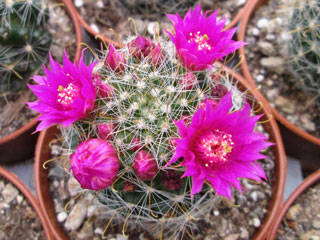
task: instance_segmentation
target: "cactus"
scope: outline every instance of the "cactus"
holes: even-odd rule
[[[287,28],[291,36],[290,40],[288,42],[288,47],[289,67],[293,74],[301,80],[302,87],[309,92],[313,92],[318,100],[319,105],[320,107],[320,52],[319,48],[320,44],[320,2],[316,1],[298,1],[296,0],[293,5],[292,16],[287,23],[288,24]]]
[[[21,90],[25,85],[26,80],[43,64],[47,56],[51,42],[51,35],[44,30],[44,25],[48,19],[48,8],[45,1],[35,0],[31,1],[3,1],[0,6],[1,18],[0,41],[0,79],[0,93],[4,93]]]

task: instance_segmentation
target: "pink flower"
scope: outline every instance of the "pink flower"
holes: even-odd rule
[[[205,109],[207,105],[205,105],[209,102],[210,103],[210,107],[214,107],[212,108],[216,107],[217,103],[218,102],[212,99],[205,99],[207,100],[202,100],[199,104],[198,108],[202,108]]]
[[[63,65],[62,67],[50,57],[50,64],[51,68],[50,72],[45,66],[44,69],[46,76],[34,76],[33,78],[38,85],[28,85],[31,90],[32,90],[39,100],[27,103],[30,108],[42,114],[38,119],[42,121],[41,122],[35,131],[40,131],[56,124],[62,124],[62,126],[66,127],[78,120],[86,117],[90,112],[93,109],[96,97],[96,89],[93,83],[92,74],[93,69],[96,63],[86,66],[83,60],[83,53],[80,59],[79,66],[77,63],[73,64],[68,58],[65,51],[64,54]]]
[[[261,133],[254,131],[255,124],[261,116],[250,116],[251,106],[246,103],[244,108],[238,111],[230,112],[232,105],[231,91],[223,97],[215,108],[209,101],[206,104],[206,108],[201,108],[193,115],[192,122],[188,128],[183,119],[176,122],[181,138],[176,140],[177,144],[175,154],[166,166],[183,158],[181,165],[187,167],[183,177],[192,176],[192,186],[191,195],[198,194],[201,190],[206,179],[215,190],[216,194],[231,198],[232,186],[241,191],[241,186],[238,178],[249,178],[259,181],[266,178],[263,168],[255,161],[266,157],[258,152],[273,144],[266,141],[266,137]]]
[[[223,30],[226,21],[225,18],[217,21],[218,10],[209,16],[207,16],[209,12],[201,13],[201,7],[199,3],[193,11],[190,8],[183,20],[178,14],[174,15],[166,14],[174,26],[175,30],[175,36],[171,33],[167,31],[176,47],[178,55],[180,60],[186,68],[192,71],[201,71],[211,67],[211,66],[217,59],[221,59],[225,56],[231,53],[246,43],[238,41],[233,41],[232,38],[236,30],[236,28],[224,31]]]
[[[160,43],[151,51],[150,56],[150,61],[153,65],[157,66],[161,65],[161,64],[163,61],[165,57],[165,56],[161,48]]]
[[[198,82],[198,81],[194,73],[192,72],[188,72],[188,73],[183,75],[181,79],[179,79],[179,83],[182,88],[182,89],[191,90]]]
[[[115,127],[114,124],[110,123],[102,123],[104,124],[100,124],[96,125],[98,126],[98,134],[99,138],[106,140],[108,140],[112,139],[113,135],[112,137],[112,131],[113,131]]]
[[[107,69],[110,69],[116,72],[119,72],[124,71],[126,62],[126,60],[123,55],[123,54],[116,50],[112,44],[110,44],[109,47],[109,51],[104,63]]]
[[[145,38],[141,36],[138,36],[128,44],[129,51],[131,55],[139,59],[140,60],[143,58],[141,57],[146,57],[150,54],[151,50],[155,47],[154,43],[149,39]]]
[[[133,168],[138,178],[143,181],[149,181],[151,180],[157,175],[158,171],[158,167],[157,162],[154,157],[150,152],[143,150],[141,150],[135,155],[134,160]]]
[[[113,181],[116,177],[118,173],[119,169],[119,163],[116,151],[110,143],[106,141],[99,139],[90,139],[78,145],[74,153],[70,156],[70,160],[71,168],[73,175],[77,180],[80,184],[82,188],[94,190],[99,190],[104,189],[111,185]]]
[[[179,172],[173,170],[169,170],[165,172],[164,172],[162,177],[161,180],[163,185],[169,190],[173,191],[178,190],[181,186],[182,185],[181,174],[179,174]]]

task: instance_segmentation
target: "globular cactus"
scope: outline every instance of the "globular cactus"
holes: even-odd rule
[[[289,66],[294,75],[298,77],[301,81],[303,88],[309,92],[313,92],[318,99],[319,105],[320,107],[320,29],[320,2],[315,0],[313,1],[305,1],[295,0],[293,5],[289,5],[292,10],[292,15],[289,19],[287,28],[291,36],[288,42],[288,50]]]
[[[43,28],[48,19],[48,6],[44,0],[34,0],[32,1],[3,1],[0,6],[1,18],[0,41],[0,79],[0,93],[6,93],[22,89],[25,85],[25,81],[44,63],[48,53],[51,42],[51,35]]]

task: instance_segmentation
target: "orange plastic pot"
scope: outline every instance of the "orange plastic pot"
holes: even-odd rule
[[[122,45],[112,40],[107,37],[102,35],[102,34],[95,31],[89,25],[82,17],[77,10],[77,16],[81,25],[88,33],[94,37],[98,36],[102,36],[105,42],[106,41],[107,43],[111,43],[116,46]],[[250,3],[253,0],[247,0],[246,4],[243,6],[232,20],[228,26],[226,26],[224,30],[226,30],[236,26],[237,24],[241,19],[247,8],[249,7]]]
[[[4,137],[0,139],[0,164],[10,164],[27,159],[27,158],[32,156],[34,152],[34,148],[38,135],[39,134],[31,134],[35,131],[37,123],[37,117],[35,117],[26,124],[9,135]],[[76,49],[75,60],[79,60],[81,53],[81,48],[80,44],[82,40],[81,29],[80,25],[77,18],[77,14],[72,4],[69,0],[60,0],[64,5],[71,19],[72,19],[77,40],[77,45]]]
[[[270,106],[272,110],[273,114],[280,123],[293,132],[308,141],[319,146],[320,146],[320,139],[308,133],[290,122],[281,114],[274,108]],[[239,41],[245,41],[245,36],[248,24],[252,17],[255,12],[255,10],[267,2],[269,0],[251,0],[243,15],[240,25],[238,37]],[[241,64],[241,69],[243,74],[245,78],[254,89],[257,89],[257,86],[251,74],[246,58],[245,52],[245,48],[243,45],[239,50],[239,55],[243,56],[243,60]],[[264,96],[262,96],[266,102],[267,101]]]
[[[318,170],[306,178],[295,190],[286,201],[280,212],[274,220],[274,224],[272,226],[269,237],[270,240],[275,239],[279,227],[283,219],[291,205],[293,204],[300,195],[304,193],[304,191],[317,182],[320,181],[320,170]]]
[[[252,90],[251,94],[255,100],[262,102],[262,107],[258,114],[264,113],[264,115],[262,119],[265,130],[269,133],[271,142],[276,144],[272,146],[272,150],[275,156],[275,178],[273,188],[273,193],[268,208],[268,210],[260,228],[252,238],[256,240],[261,240],[265,238],[272,223],[274,218],[282,205],[284,188],[286,176],[286,158],[280,134],[277,124],[274,119],[269,119],[270,110],[265,102],[265,100],[261,98],[261,94]],[[57,220],[53,201],[50,196],[47,175],[48,174],[47,170],[43,168],[43,163],[47,160],[51,158],[49,143],[55,138],[58,133],[57,127],[52,127],[40,133],[36,148],[34,169],[36,190],[40,205],[44,212],[46,218],[50,225],[50,228],[56,239],[61,240],[68,239],[66,235]],[[232,73],[233,77],[238,83],[239,88],[244,91],[252,89],[240,75],[236,73]]]
[[[0,168],[0,176],[7,180],[15,186],[25,197],[31,205],[35,211],[40,220],[47,239],[49,240],[53,240],[54,239],[47,222],[41,209],[38,201],[26,186],[20,181],[16,175],[8,171],[1,167]]]

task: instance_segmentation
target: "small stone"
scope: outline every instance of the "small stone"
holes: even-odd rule
[[[78,234],[78,238],[81,239],[91,239],[93,236],[94,235],[93,230],[93,223],[91,222],[86,222],[83,226]]]
[[[98,210],[96,206],[94,205],[90,205],[92,206],[88,207],[87,216],[88,218],[98,213]]]
[[[320,237],[317,235],[311,235],[310,238],[310,240],[320,240]]]
[[[300,205],[298,204],[296,204],[291,207],[289,209],[286,215],[286,218],[293,221],[294,219],[295,221],[298,214],[299,214],[302,209]]]
[[[248,239],[249,238],[249,234],[248,230],[244,229],[242,229],[240,234],[240,238],[244,239]]]
[[[97,25],[95,24],[91,24],[90,26],[94,32],[100,33],[100,31]]]
[[[320,229],[320,219],[316,219],[312,221],[312,224],[313,228],[318,229]]]
[[[121,234],[117,234],[116,236],[116,240],[128,240],[128,237]]]
[[[310,131],[314,131],[316,130],[316,126],[314,122],[312,122],[311,117],[309,114],[302,114],[300,117],[300,119],[304,128]]]
[[[148,26],[146,22],[140,19],[136,19],[135,21],[136,23],[137,31],[139,35],[143,35],[143,34],[147,28],[147,26]]]
[[[288,114],[293,114],[295,111],[295,107],[293,103],[286,98],[282,96],[278,96],[275,100],[275,104],[280,107],[283,111],[284,112]]]
[[[81,201],[80,201],[75,204],[66,220],[65,227],[68,230],[76,230],[80,227],[84,220],[87,214],[87,205],[88,205],[87,201],[83,200]]]
[[[261,222],[258,218],[254,218],[253,221],[253,226],[257,228],[260,227],[261,223]]]
[[[261,82],[265,79],[264,75],[260,74],[256,76],[256,80],[257,82]]]
[[[96,2],[96,6],[99,8],[103,8],[104,6],[103,1],[100,0]]]
[[[60,223],[65,221],[65,220],[67,217],[67,213],[65,212],[60,212],[57,216],[58,223],[59,221]]]
[[[252,28],[252,35],[257,36],[259,36],[260,32],[261,31],[257,28]]]
[[[265,38],[268,40],[275,40],[276,39],[276,35],[274,34],[267,34]]]
[[[102,235],[103,233],[103,229],[98,227],[96,229],[95,227],[94,233],[98,235]]]
[[[3,189],[5,185],[3,181],[0,181],[0,191],[2,191],[2,189]]]
[[[59,183],[56,179],[54,182],[53,180],[53,186],[56,188],[58,188],[60,184]]]
[[[227,236],[223,239],[228,240],[237,240],[239,236],[239,234],[231,234]]]
[[[276,54],[276,52],[272,44],[268,42],[261,41],[259,42],[258,43],[258,47],[260,51],[264,54],[268,56],[272,56]]]
[[[219,214],[220,214],[218,210],[216,210],[212,213],[214,213],[214,216],[219,216]]]
[[[81,0],[75,0],[74,3],[74,4],[76,7],[80,7],[83,6],[83,1]]]
[[[22,203],[24,199],[23,196],[19,195],[18,195],[16,199],[19,205],[20,204]]]
[[[19,193],[19,192],[13,185],[9,183],[10,184],[7,184],[2,192],[2,193],[5,203],[9,203],[16,198]]]
[[[67,184],[68,190],[71,196],[74,197],[78,194],[79,194],[79,193],[82,189],[79,183],[75,178],[71,177],[70,177]]]
[[[158,30],[159,32],[158,26],[155,22],[150,22],[147,27],[148,34],[149,33],[152,37]]]
[[[268,19],[264,18],[261,18],[257,23],[257,25],[260,29],[263,28],[267,27],[269,22]]]
[[[245,4],[246,0],[238,0],[236,4],[236,6],[241,6]]]
[[[258,197],[258,196],[257,192],[253,191],[250,195],[250,197],[251,197],[253,201],[257,201]]]
[[[262,58],[260,61],[260,62],[262,66],[272,70],[279,69],[281,67],[283,67],[284,63],[283,59],[279,57],[270,57],[266,58]]]

